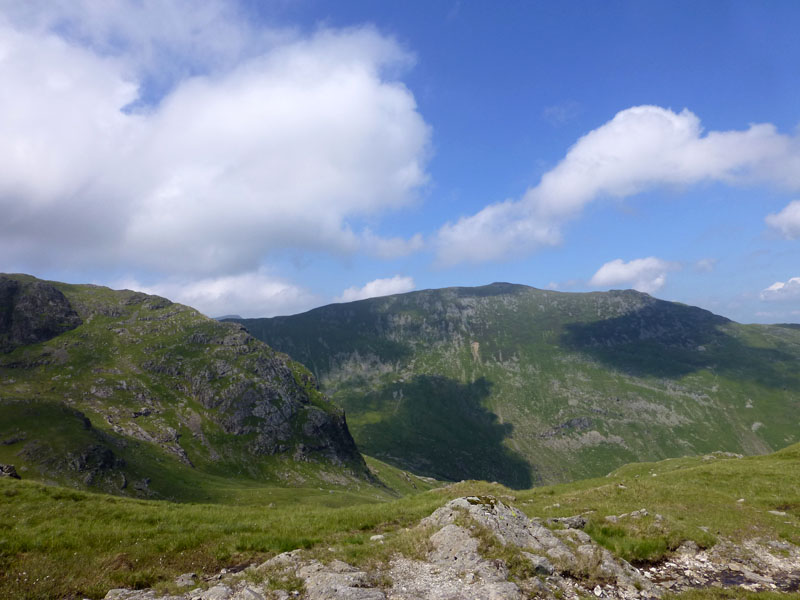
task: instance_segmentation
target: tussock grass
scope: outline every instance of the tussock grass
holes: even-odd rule
[[[658,561],[686,540],[692,540],[702,547],[712,546],[720,535],[735,540],[754,538],[783,539],[800,545],[800,444],[770,455],[737,459],[724,457],[671,459],[657,463],[632,464],[615,471],[606,477],[518,492],[518,506],[531,516],[553,517],[585,514],[589,521],[586,531],[597,541],[620,557],[635,563]],[[605,520],[606,515],[623,515],[644,508],[649,512],[645,518],[623,517],[613,524]],[[786,514],[778,515],[768,512],[776,510]]]
[[[465,495],[494,496],[537,517],[566,516],[585,513],[588,517],[587,533],[618,556],[635,562],[659,560],[684,541],[693,540],[701,546],[711,546],[718,537],[784,539],[800,545],[800,446],[796,445],[772,455],[748,458],[682,459],[626,466],[607,477],[517,492],[496,484],[468,481],[391,501],[369,503],[350,495],[348,505],[325,506],[330,494],[296,488],[270,494],[264,489],[263,504],[189,504],[128,499],[15,480],[0,479],[0,598],[101,598],[109,588],[163,586],[184,571],[212,574],[222,568],[260,561],[280,552],[302,547],[324,562],[337,558],[363,567],[387,562],[396,551],[420,559],[427,551],[427,532],[414,525],[450,499]],[[517,576],[515,559],[487,540],[485,551],[505,560]],[[750,597],[712,590],[681,597],[690,599]],[[646,507],[650,515],[636,520],[626,516],[611,524],[603,517],[626,513]],[[386,536],[382,543],[369,540],[376,532]]]
[[[346,548],[345,556],[359,555],[352,548],[363,547],[364,555],[373,551],[368,542],[373,530],[394,530],[412,525],[443,502],[440,496],[431,494],[384,503],[352,505],[334,509],[285,499],[274,507],[169,503],[162,501],[135,500],[48,486],[28,481],[0,480],[0,597],[30,598],[77,597],[100,598],[112,587],[145,588],[184,572],[213,573],[224,567],[263,560],[275,554],[297,548],[334,545]],[[301,500],[305,489],[290,490]]]

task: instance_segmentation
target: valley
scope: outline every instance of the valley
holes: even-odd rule
[[[292,317],[220,323],[168,299],[131,291],[45,281],[24,275],[0,275],[0,511],[0,598],[144,600],[386,600],[450,598],[781,598],[800,599],[800,447],[797,442],[799,331],[792,326],[742,326],[700,309],[661,301],[635,291],[564,295],[507,284],[419,292],[331,306]]]
[[[698,308],[662,301],[632,290],[588,293],[563,293],[498,282],[484,287],[429,290],[322,307],[295,316],[236,320],[258,338],[306,365],[316,375],[324,391],[345,408],[354,438],[364,452],[416,473],[452,481],[473,478],[497,481],[516,488],[602,475],[625,463],[699,454],[719,450],[755,455],[775,450],[800,440],[800,331],[791,326],[742,325]]]

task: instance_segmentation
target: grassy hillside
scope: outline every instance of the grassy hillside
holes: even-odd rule
[[[331,487],[344,485],[373,490],[375,483],[349,433],[341,409],[320,392],[312,375],[303,367],[248,335],[240,326],[218,323],[189,308],[156,296],[85,285],[67,285],[18,275],[0,277],[0,462],[14,465],[23,477],[128,495],[198,501],[217,501],[229,498],[231,488],[258,488],[258,484]]]
[[[258,561],[279,552],[303,547],[327,562],[336,557],[361,566],[386,560],[395,552],[413,552],[416,530],[407,528],[448,500],[459,496],[492,494],[524,510],[530,516],[550,517],[588,514],[587,533],[617,555],[632,560],[658,561],[688,539],[706,548],[721,539],[783,540],[800,545],[800,444],[771,455],[736,459],[725,454],[625,466],[607,477],[516,492],[496,484],[465,482],[388,502],[351,492],[289,494],[284,487],[262,497],[262,504],[179,504],[123,498],[0,478],[0,597],[31,598],[80,597],[101,598],[111,587],[167,587],[174,575],[189,571],[211,574],[222,568]],[[646,507],[649,516],[609,524],[604,517],[634,511]],[[722,592],[708,592],[691,597],[741,597]],[[385,544],[377,546],[368,539],[378,531],[385,536]]]
[[[604,474],[623,464],[723,450],[751,454],[768,452],[800,440],[800,330],[790,326],[740,325],[701,309],[659,300],[634,291],[579,294],[546,291],[518,285],[494,284],[485,287],[430,290],[327,306],[296,316],[238,320],[254,335],[309,367],[321,382],[323,390],[346,409],[351,430],[362,451],[418,473],[453,480],[472,478],[495,480],[517,488]]]

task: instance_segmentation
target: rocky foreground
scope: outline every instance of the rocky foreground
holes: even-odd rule
[[[545,521],[530,518],[494,497],[466,497],[453,500],[420,522],[421,542],[413,556],[394,555],[388,562],[360,569],[339,560],[322,561],[301,550],[284,553],[235,573],[226,571],[205,579],[187,573],[176,579],[174,589],[191,587],[191,591],[164,595],[154,590],[109,590],[105,600],[256,600],[300,598],[311,600],[487,600],[535,598],[584,598],[588,596],[623,600],[658,598],[669,592],[707,586],[726,587],[739,586],[750,591],[795,591],[800,589],[800,548],[786,542],[753,540],[738,544],[723,540],[709,550],[701,550],[691,542],[685,544],[667,561],[640,569],[616,557],[593,541],[583,530],[586,520],[580,516]],[[376,534],[370,543],[383,544],[384,537]]]

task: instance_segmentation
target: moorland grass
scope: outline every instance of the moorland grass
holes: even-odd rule
[[[358,504],[335,508],[293,502],[286,498],[271,508],[263,505],[187,504],[127,499],[23,481],[0,480],[0,598],[25,598],[102,597],[113,587],[144,588],[172,579],[176,574],[189,571],[212,573],[223,567],[259,561],[277,553],[294,549],[334,545],[343,546],[345,556],[358,556],[359,552],[347,552],[347,546],[364,546],[373,530],[389,531],[409,526],[441,504],[441,495],[424,494],[387,503]],[[295,496],[302,497],[305,490],[294,489]]]
[[[517,492],[486,482],[468,481],[390,501],[367,503],[367,497],[350,496],[337,508],[319,504],[331,494],[297,488],[263,496],[270,504],[185,504],[128,499],[49,486],[29,481],[0,480],[0,598],[102,598],[109,588],[163,586],[181,572],[215,573],[219,568],[260,561],[282,551],[305,547],[322,560],[339,558],[358,565],[387,560],[392,552],[424,552],[424,536],[412,526],[450,498],[468,495],[494,495],[536,517],[588,514],[587,532],[616,555],[637,562],[658,561],[687,539],[708,547],[721,537],[737,540],[749,538],[784,539],[800,545],[800,444],[769,456],[744,458],[691,458],[625,466],[607,477]],[[608,523],[603,517],[631,512],[646,507],[649,516]],[[694,599],[744,597],[711,590],[682,597]],[[386,543],[378,545],[368,539],[375,533],[384,533]]]
[[[632,464],[613,472],[606,477],[535,489],[517,494],[520,508],[532,516],[565,516],[584,513],[588,518],[587,532],[597,541],[619,556],[635,563],[655,562],[684,541],[692,540],[702,547],[709,547],[721,536],[735,540],[754,538],[784,539],[800,545],[800,444],[772,454],[758,457],[734,458],[724,456],[673,459],[655,463]],[[642,518],[623,518],[612,524],[605,520],[606,516],[630,513],[645,508],[649,515]]]

